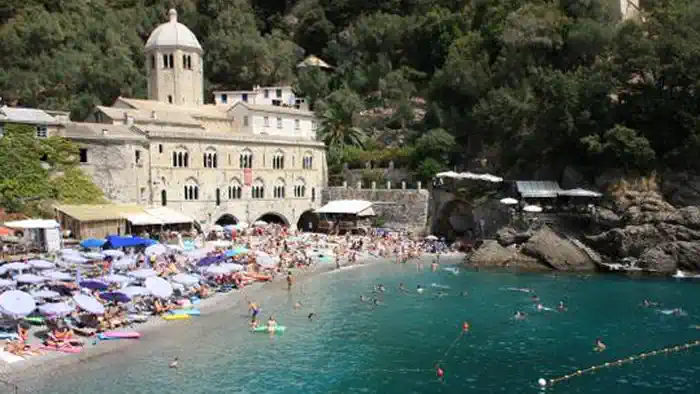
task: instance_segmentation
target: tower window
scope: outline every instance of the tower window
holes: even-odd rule
[[[164,145],[160,144],[158,146],[159,153],[163,153],[163,146]]]
[[[295,130],[300,130],[300,121],[299,119],[295,119]]]
[[[243,119],[243,123],[244,127],[247,127],[249,124],[249,120],[248,116],[244,116]]]
[[[168,95],[168,103],[172,104],[173,102],[173,97],[172,95]]]
[[[156,67],[156,63],[155,56],[153,55],[151,55],[150,60],[151,65],[151,69],[155,69]]]
[[[80,163],[87,163],[88,161],[88,152],[86,148],[81,148],[79,149]]]
[[[264,125],[265,127],[269,127],[269,118],[270,117],[266,116],[264,118]]]
[[[47,126],[37,126],[36,129],[36,137],[39,138],[47,138],[48,136],[48,131]]]
[[[242,101],[247,102],[248,100],[248,95],[247,93],[243,93],[241,97]]]
[[[163,68],[168,68],[168,56],[164,54],[162,57],[163,59]]]
[[[174,68],[174,58],[173,54],[170,54],[169,57],[169,68]]]
[[[227,102],[227,94],[221,94],[221,103],[226,104]]]
[[[141,163],[141,151],[139,150],[135,150],[135,163],[138,165],[142,164]]]
[[[282,96],[282,89],[276,89],[276,98],[281,98]]]
[[[265,99],[269,98],[269,91],[270,90],[266,89],[264,91],[264,97]]]
[[[187,57],[187,68],[190,70],[192,70],[192,66],[191,57],[189,54]]]

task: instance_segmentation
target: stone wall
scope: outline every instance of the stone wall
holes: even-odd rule
[[[426,226],[428,214],[429,192],[424,189],[408,189],[394,188],[386,188],[386,183],[383,189],[373,188],[330,187],[323,190],[322,195],[323,204],[336,200],[366,200],[374,203],[374,210],[378,217],[385,221],[382,227],[418,232],[422,232]]]

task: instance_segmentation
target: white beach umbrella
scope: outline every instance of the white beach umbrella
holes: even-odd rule
[[[10,271],[17,271],[21,272],[23,270],[28,269],[31,267],[29,265],[21,262],[13,262],[15,263],[10,263],[0,266],[0,274],[3,274]]]
[[[34,284],[43,282],[49,279],[45,278],[45,277],[32,274],[20,274],[13,278],[19,283],[21,283]]]
[[[166,253],[167,252],[167,248],[162,244],[157,244],[150,246],[145,249],[145,254],[148,256],[159,256]]]
[[[268,223],[264,221],[260,220],[259,220],[255,222],[254,221],[253,226],[266,226]]]
[[[106,256],[114,258],[120,258],[124,256],[125,254],[123,251],[114,249],[109,249],[111,250],[105,250],[101,253],[104,254]]]
[[[500,203],[506,205],[514,205],[518,204],[518,200],[508,197],[500,200]]]
[[[62,258],[65,261],[69,263],[77,264],[81,264],[86,263],[89,261],[88,259],[83,257],[78,254],[64,254]]]
[[[542,212],[543,209],[541,207],[534,205],[528,205],[523,208],[523,211],[533,213],[537,213]]]
[[[145,282],[145,286],[151,293],[153,295],[160,298],[169,298],[173,293],[173,289],[170,283],[164,279],[159,277],[148,277]]]
[[[45,277],[51,280],[65,281],[69,281],[73,279],[73,275],[67,272],[55,271],[42,271],[41,276]]]
[[[8,316],[12,318],[17,318],[26,316],[32,313],[36,308],[36,304],[31,295],[25,292],[16,290],[11,290],[0,294],[0,314]]]
[[[86,252],[88,253],[84,253],[83,256],[90,260],[94,261],[103,260],[105,256],[104,254],[97,252]]]
[[[178,283],[186,285],[194,285],[199,283],[199,278],[195,276],[187,274],[182,273],[178,274],[177,274],[171,278],[172,281]]]
[[[145,279],[153,277],[156,277],[158,274],[155,270],[151,269],[139,269],[141,270],[133,271],[128,273],[128,276],[139,279]]]
[[[150,291],[146,288],[141,286],[130,286],[121,289],[119,290],[122,294],[123,293],[132,298],[137,296],[141,296],[150,295]]]

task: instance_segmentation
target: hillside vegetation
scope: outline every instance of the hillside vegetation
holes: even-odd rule
[[[700,80],[700,3],[692,0],[649,0],[643,3],[645,21],[621,23],[611,0],[468,0],[91,0],[4,0],[0,6],[0,93],[6,102],[27,106],[70,110],[78,120],[95,104],[111,104],[117,96],[145,97],[143,44],[153,28],[166,20],[167,9],[176,6],[180,20],[194,31],[205,49],[206,88],[248,88],[254,85],[290,83],[315,103],[314,108],[323,119],[320,136],[329,144],[332,168],[337,171],[341,162],[353,163],[398,161],[425,179],[440,169],[479,162],[488,170],[508,174],[530,172],[540,168],[561,168],[569,163],[592,173],[613,167],[643,172],[659,169],[700,170],[700,102],[697,91]],[[311,53],[336,67],[332,73],[310,68],[297,73],[296,63]]]

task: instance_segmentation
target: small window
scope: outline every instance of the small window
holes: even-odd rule
[[[161,193],[161,204],[162,206],[166,206],[167,204],[167,194],[166,190],[162,190]]]
[[[316,130],[317,128],[317,123],[316,121],[312,121],[311,128],[312,130]]]
[[[163,68],[168,68],[168,56],[164,54],[162,57],[163,59]]]
[[[39,138],[46,138],[48,137],[48,133],[47,128],[46,126],[37,126],[36,129],[36,137]]]
[[[299,119],[295,119],[295,130],[300,130],[300,121]]]
[[[248,100],[248,95],[247,93],[243,93],[241,97],[242,101],[247,102]]]
[[[173,102],[173,97],[172,95],[168,95],[167,97],[168,99],[168,101],[171,105]]]
[[[86,148],[80,148],[79,151],[80,163],[87,163],[88,161],[88,153]]]
[[[311,201],[314,202],[315,200],[316,195],[315,190],[315,188],[312,188],[311,191]]]
[[[221,205],[221,201],[220,190],[218,187],[216,190],[216,206],[220,206]]]
[[[191,56],[188,55],[187,58],[187,68],[190,70],[192,70],[192,67]]]
[[[161,153],[162,155],[163,151],[163,146],[164,145],[160,144],[158,146],[159,153]]]
[[[269,98],[269,91],[270,90],[266,89],[264,91],[264,97],[265,99]]]
[[[265,127],[269,127],[269,118],[270,117],[266,116],[264,118],[264,125]]]
[[[227,94],[221,94],[221,103],[226,104],[227,102]]]
[[[279,117],[277,119],[277,127],[278,129],[282,129],[282,119],[283,118]]]
[[[135,162],[137,165],[141,164],[141,151],[139,150],[135,150]]]
[[[174,58],[173,54],[170,54],[169,57],[169,68],[174,68]]]
[[[309,155],[308,155],[303,158],[303,160],[302,165],[303,169],[312,169],[313,167],[313,156]]]
[[[249,120],[248,116],[244,116],[243,119],[243,126],[246,127],[249,125]]]
[[[151,65],[151,69],[155,69],[156,67],[156,63],[155,56],[153,55],[151,55],[150,60]]]
[[[282,89],[276,89],[276,98],[281,98],[282,96]]]

